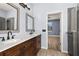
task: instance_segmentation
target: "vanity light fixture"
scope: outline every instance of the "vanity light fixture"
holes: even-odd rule
[[[29,11],[30,9],[27,5],[23,3],[19,3],[23,8],[27,8]]]

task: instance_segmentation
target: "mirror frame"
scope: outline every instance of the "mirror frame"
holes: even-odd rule
[[[15,10],[16,8],[17,13],[16,17],[17,15],[17,29],[13,30],[0,30],[0,33],[5,33],[9,31],[14,32],[19,32],[19,16],[20,10],[17,6],[12,3],[4,3],[7,4],[14,8]]]
[[[30,31],[28,32],[32,31],[35,31],[34,24],[34,17],[26,13],[26,31]],[[31,19],[32,17],[32,23],[33,21],[32,28],[34,29],[28,29],[28,22],[27,24],[28,20],[28,15]]]

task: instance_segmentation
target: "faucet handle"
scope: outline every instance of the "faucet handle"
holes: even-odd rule
[[[5,38],[3,36],[2,41],[5,41]]]
[[[0,37],[1,38],[2,38],[2,41],[5,41],[5,38],[3,37]]]
[[[12,35],[12,39],[14,39],[14,36],[16,35]]]

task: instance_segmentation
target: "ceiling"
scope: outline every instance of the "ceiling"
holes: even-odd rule
[[[15,10],[13,7],[5,3],[0,3],[0,10],[6,11],[10,11]]]

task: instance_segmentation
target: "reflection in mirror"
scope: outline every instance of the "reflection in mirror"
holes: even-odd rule
[[[18,22],[17,19],[18,21],[17,13],[17,11],[18,13],[17,8],[14,8],[16,7],[11,4],[6,3],[8,4],[5,3],[0,3],[0,30],[16,30],[17,28],[18,23],[16,22]]]
[[[29,16],[26,18],[28,19],[27,24],[28,24],[27,28],[29,29],[33,29],[33,25],[32,27],[33,23],[33,19]]]
[[[15,29],[14,24],[14,18],[8,18],[7,21],[7,30],[14,30]]]
[[[26,31],[30,31],[34,32],[34,17],[30,16],[32,15],[26,14]]]

